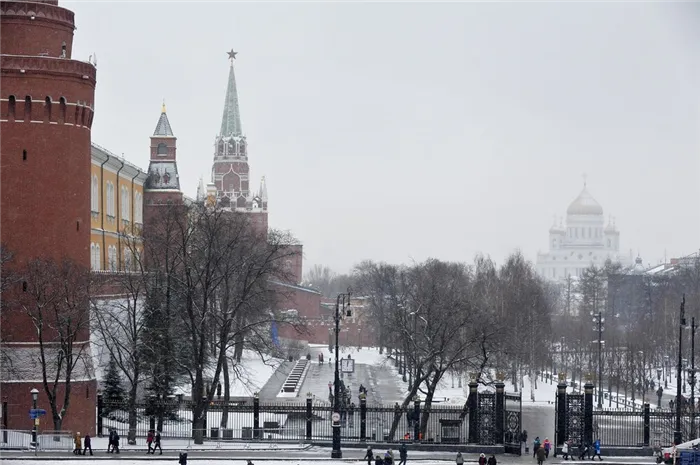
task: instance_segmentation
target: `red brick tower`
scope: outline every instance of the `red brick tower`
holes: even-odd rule
[[[74,13],[59,6],[57,0],[36,1],[0,1],[0,74],[2,81],[0,93],[0,198],[2,205],[0,213],[0,240],[3,246],[14,254],[14,265],[19,267],[35,258],[60,260],[66,258],[89,269],[90,219],[91,128],[93,117],[96,70],[94,64],[71,59],[74,27]],[[41,373],[33,362],[38,354],[36,330],[28,316],[19,310],[16,297],[22,290],[22,282],[5,291],[0,336],[2,347],[2,367],[0,388],[3,408],[2,427],[27,430],[32,427],[27,412],[31,404],[30,389],[39,388],[39,407],[48,410],[48,400],[40,382]],[[61,429],[94,433],[95,417],[96,383],[91,361],[88,355],[73,376],[70,406]],[[89,332],[87,328],[77,335],[77,345],[84,344],[89,355]],[[51,417],[44,417],[41,428],[52,429]],[[24,369],[9,369],[13,362],[16,368],[21,365]]]
[[[247,141],[242,129],[234,69],[234,64],[236,53],[232,50],[228,53],[230,61],[230,68],[221,128],[220,132],[216,139],[211,181],[207,189],[207,195],[214,195],[219,206],[236,211],[249,213],[254,223],[262,232],[266,232],[268,227],[267,210],[268,203],[266,183],[263,176],[258,192],[252,192],[250,188]]]

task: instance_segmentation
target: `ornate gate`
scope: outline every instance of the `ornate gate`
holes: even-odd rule
[[[496,436],[495,432],[496,428],[496,393],[479,393],[478,398],[478,404],[477,408],[478,412],[478,423],[479,427],[478,442],[481,445],[492,445],[496,443]]]
[[[584,394],[568,394],[566,397],[566,412],[567,416],[566,421],[566,430],[564,434],[563,440],[569,440],[576,446],[583,442],[584,432]]]
[[[520,437],[522,429],[522,399],[521,394],[505,394],[504,425],[504,444],[506,453],[521,455],[521,439]]]

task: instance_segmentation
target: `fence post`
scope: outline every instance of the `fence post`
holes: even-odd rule
[[[308,392],[306,402],[306,440],[310,441],[312,438],[312,398],[313,394],[310,392]]]
[[[420,426],[421,422],[421,410],[420,403],[421,401],[420,396],[416,395],[414,399],[414,410],[413,414],[414,428],[414,439],[413,437],[414,442],[418,442],[422,439],[421,434]]]
[[[97,397],[97,437],[103,437],[102,428],[103,430],[103,408],[104,410],[103,402],[103,398],[102,394],[98,394]]]
[[[643,409],[643,414],[644,434],[643,438],[644,446],[650,446],[650,404],[645,402]]]
[[[469,411],[469,422],[468,443],[478,443],[478,414],[477,410],[478,402],[478,391],[477,393],[478,383],[474,377],[469,383],[469,396],[467,400]]]
[[[559,379],[557,387],[557,396],[556,401],[557,407],[556,416],[557,420],[556,423],[555,446],[563,446],[564,442],[568,440],[567,421],[568,410],[567,407],[567,397],[566,390],[567,388],[566,373],[559,372]]]
[[[593,443],[593,393],[595,386],[590,380],[588,380],[584,386],[584,443],[590,445]]]
[[[360,396],[360,441],[366,441],[366,421],[367,409],[366,396],[363,392]]]
[[[257,392],[254,394],[253,405],[253,437],[256,439],[260,439],[262,436],[260,430],[259,420],[260,414],[259,395]]]
[[[497,373],[497,382],[495,383],[496,393],[496,399],[495,411],[496,415],[495,428],[496,435],[495,439],[497,444],[504,444],[504,431],[505,409],[505,385],[503,382],[504,377],[502,373]]]

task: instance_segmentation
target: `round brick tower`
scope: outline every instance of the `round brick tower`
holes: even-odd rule
[[[0,2],[0,68],[2,84],[0,88],[0,194],[0,239],[2,246],[14,255],[11,266],[19,269],[32,259],[67,259],[89,269],[91,169],[91,128],[93,117],[96,70],[94,64],[71,59],[75,23],[73,12],[59,6],[57,0]],[[47,410],[47,417],[42,418],[40,429],[53,429],[47,397],[41,383],[41,369],[33,360],[38,354],[37,331],[29,318],[17,305],[17,295],[23,291],[21,280],[4,291],[0,338],[2,353],[0,395],[2,402],[2,428],[29,430],[32,424],[27,413],[31,403],[30,389],[40,390],[39,407]],[[76,368],[71,385],[70,404],[61,429],[94,434],[96,383],[91,362]],[[84,345],[89,356],[89,328],[82,328],[76,336],[77,345]],[[60,407],[63,397],[64,385],[57,392]]]

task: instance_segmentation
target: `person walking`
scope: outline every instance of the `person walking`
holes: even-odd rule
[[[548,458],[550,451],[551,447],[551,443],[548,438],[545,438],[543,445],[545,452],[545,458]]]
[[[407,455],[407,447],[406,443],[402,443],[399,448],[399,450],[400,460],[398,465],[406,465]]]
[[[479,458],[478,460],[478,464],[481,465],[487,465],[487,460],[485,456],[485,454],[481,453]]]
[[[537,452],[539,449],[541,445],[541,442],[539,436],[537,436],[533,442],[533,458],[536,457]]]
[[[543,447],[539,447],[537,451],[536,456],[538,465],[543,465],[544,460],[546,459],[546,455],[545,451]]]
[[[582,442],[579,446],[578,453],[579,451],[579,460],[585,460],[585,456],[587,455],[588,450],[588,446],[583,443]]]
[[[464,465],[464,459],[461,453],[462,452],[458,452],[456,458],[456,465]]]
[[[114,432],[112,448],[112,452],[118,454],[120,453],[119,448],[120,437],[117,430],[115,428]]]
[[[153,430],[149,430],[147,434],[147,436],[146,440],[148,448],[147,455],[150,454],[151,454],[152,448],[152,444],[154,440],[154,437]]]
[[[373,450],[372,450],[371,446],[368,446],[366,452],[365,457],[364,455],[363,460],[367,460],[367,464],[370,465],[372,465],[372,461],[374,458]]]
[[[568,441],[564,441],[563,445],[562,446],[562,455],[564,460],[568,460],[569,448]]]
[[[496,459],[494,454],[493,454],[488,458],[487,465],[497,465],[497,459]]]
[[[111,428],[109,428],[109,432],[108,443],[107,453],[112,453],[113,449],[114,437],[114,430]]]
[[[157,448],[158,449],[160,450],[159,456],[160,455],[162,455],[161,439],[161,435],[159,431],[156,431],[154,441],[154,445],[152,454],[154,455]]]
[[[594,460],[596,456],[598,457],[601,462],[603,460],[601,454],[601,444],[600,439],[596,439],[596,440],[593,445],[593,449],[594,453],[591,459]]]
[[[73,439],[74,439],[74,447],[73,454],[76,455],[81,455],[82,451],[82,447],[81,438],[80,432],[76,432]]]
[[[88,432],[84,438],[84,449],[82,455],[86,455],[87,450],[89,449],[91,457],[93,453],[91,446],[91,438]]]

